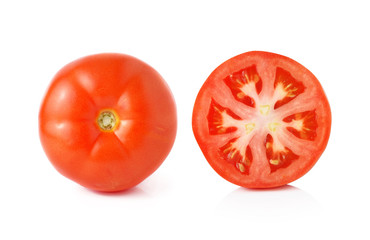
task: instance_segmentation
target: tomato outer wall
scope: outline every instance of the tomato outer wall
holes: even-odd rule
[[[87,56],[77,60],[67,65],[59,71],[53,79],[42,102],[39,114],[39,135],[44,150],[48,158],[53,165],[61,174],[87,188],[98,191],[110,192],[121,191],[137,185],[154,172],[162,163],[169,153],[175,140],[177,124],[176,109],[174,99],[169,88],[161,76],[151,67],[145,63],[133,57],[127,55],[110,53]],[[118,116],[119,122],[114,132],[104,132],[97,126],[97,118],[100,112],[106,109],[112,109]]]
[[[325,149],[329,140],[331,125],[331,115],[330,106],[325,94],[319,82],[311,72],[299,63],[287,57],[273,53],[258,51],[253,51],[238,55],[224,62],[213,71],[202,86],[197,96],[194,106],[192,120],[193,133],[200,148],[207,161],[218,174],[226,180],[240,186],[248,188],[270,188],[282,186],[294,181],[307,173],[315,164]],[[277,67],[281,67],[290,69],[298,79],[301,77],[309,79],[316,88],[317,94],[316,99],[323,108],[323,116],[318,121],[324,125],[320,126],[318,139],[315,141],[316,149],[310,155],[305,157],[304,164],[300,165],[297,161],[293,169],[286,170],[283,175],[275,174],[270,179],[258,178],[251,178],[240,175],[231,164],[228,164],[218,156],[216,149],[221,146],[209,144],[209,129],[206,120],[211,99],[213,94],[217,94],[217,90],[220,86],[219,82],[227,76],[248,66],[256,63],[262,65],[273,63]],[[257,151],[266,151],[266,149],[260,149]],[[241,105],[239,103],[236,107]]]

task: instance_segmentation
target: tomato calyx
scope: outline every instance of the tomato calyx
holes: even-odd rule
[[[99,112],[96,122],[98,126],[101,131],[106,132],[112,132],[117,128],[119,121],[118,115],[116,114],[114,110],[109,109],[105,109]]]

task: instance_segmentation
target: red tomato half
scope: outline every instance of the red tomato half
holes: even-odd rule
[[[177,124],[175,103],[169,88],[163,79],[153,68],[139,60],[130,56],[119,54],[99,54],[82,58],[67,65],[59,71],[53,80],[47,92],[42,104],[39,115],[39,129],[41,142],[48,158],[58,171],[63,175],[88,188],[99,191],[118,191],[127,189],[138,184],[155,171],[161,164],[168,154],[174,142]]]
[[[227,180],[241,186],[251,188],[265,188],[281,186],[300,178],[312,168],[326,147],[329,138],[331,125],[331,115],[329,103],[319,82],[313,74],[300,64],[289,58],[272,53],[255,51],[242,54],[228,60],[215,69],[203,85],[198,95],[194,106],[192,124],[195,137],[205,157],[217,173]]]

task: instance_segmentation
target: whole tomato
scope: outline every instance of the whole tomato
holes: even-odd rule
[[[56,169],[64,176],[91,190],[111,192],[124,190],[135,186],[154,172],[161,164],[167,156],[171,149],[175,139],[177,124],[176,109],[174,99],[169,88],[161,76],[151,67],[145,63],[133,57],[127,55],[110,53],[93,55],[79,59],[63,67],[56,75],[52,81],[42,103],[39,115],[39,130],[41,142],[47,156]]]

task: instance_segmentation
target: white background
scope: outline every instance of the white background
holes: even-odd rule
[[[134,1],[34,1],[0,1],[0,8],[0,194],[0,239],[322,239],[326,238],[369,239],[370,207],[369,104],[370,70],[370,10],[365,1]],[[119,52],[132,55],[150,64],[166,79],[175,97],[178,110],[178,131],[175,145],[163,165],[150,177],[133,189],[119,194],[99,194],[83,188],[57,173],[47,159],[39,143],[38,130],[38,112],[41,100],[53,75],[66,64],[82,56],[102,52]],[[296,60],[313,72],[321,82],[331,104],[333,121],[331,137],[327,149],[313,169],[305,176],[283,188],[263,191],[243,189],[224,180],[215,173],[205,160],[192,134],[191,116],[196,94],[207,77],[218,65],[235,55],[252,50],[262,50],[283,54]]]

